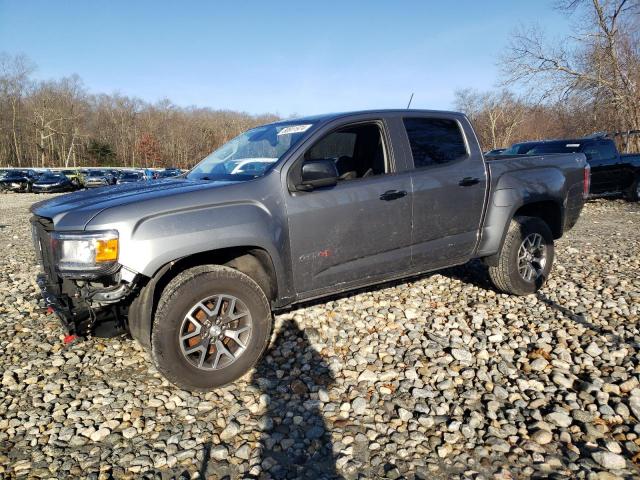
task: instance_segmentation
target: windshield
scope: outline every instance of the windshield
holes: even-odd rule
[[[42,181],[51,181],[55,180],[56,181],[60,181],[66,178],[64,175],[58,174],[45,174],[39,178]]]
[[[88,172],[88,176],[91,177],[101,177],[106,175],[106,173],[102,171],[98,170],[93,170]]]
[[[27,174],[28,173],[24,171],[10,170],[12,171],[8,171],[4,177],[5,178],[14,178],[25,177]]]
[[[230,141],[206,157],[188,173],[187,178],[199,180],[226,180],[243,181],[260,177],[292,147],[303,137],[305,133],[312,125],[308,123],[303,124],[291,122],[267,125],[251,129]]]
[[[137,179],[141,178],[142,174],[133,172],[130,172],[122,174],[121,178],[126,179]]]

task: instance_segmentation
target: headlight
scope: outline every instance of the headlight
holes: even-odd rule
[[[107,271],[116,264],[118,257],[118,232],[114,230],[108,231],[71,233],[53,232],[52,241],[57,267],[60,272],[74,273]]]

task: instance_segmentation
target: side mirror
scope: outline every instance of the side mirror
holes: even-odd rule
[[[334,161],[328,159],[307,160],[302,164],[301,181],[300,185],[297,185],[297,189],[305,191],[310,191],[316,188],[336,186],[338,179],[338,172],[336,167]]]

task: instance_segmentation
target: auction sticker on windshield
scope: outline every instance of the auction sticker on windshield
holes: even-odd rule
[[[278,136],[283,135],[306,132],[304,131],[308,130],[312,125],[310,124],[302,124],[304,125],[299,125],[289,126],[284,128],[277,133]]]

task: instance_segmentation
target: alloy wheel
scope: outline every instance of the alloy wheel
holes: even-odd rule
[[[543,274],[547,260],[547,249],[543,237],[538,233],[530,233],[522,242],[518,251],[518,270],[520,275],[525,281],[530,282],[537,280]]]
[[[203,370],[218,370],[227,367],[236,361],[245,351],[250,339],[252,330],[252,317],[244,302],[232,295],[222,294],[208,297],[196,303],[188,312],[184,318],[179,331],[179,341],[182,354],[191,365]]]

